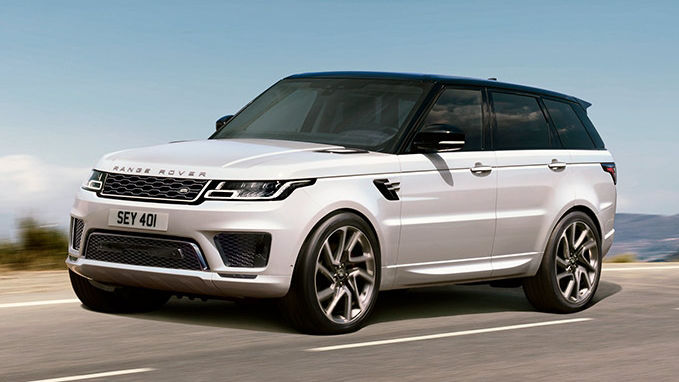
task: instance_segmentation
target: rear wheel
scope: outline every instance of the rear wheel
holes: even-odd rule
[[[339,334],[357,330],[363,325],[373,309],[379,289],[380,277],[379,246],[370,226],[361,218],[352,213],[340,213],[330,217],[317,226],[307,239],[300,253],[300,257],[293,279],[290,291],[283,301],[284,308],[292,324],[300,331],[319,334]]]
[[[595,225],[589,216],[581,212],[574,212],[562,219],[555,229],[551,236],[538,273],[534,277],[525,279],[523,286],[526,296],[534,307],[543,311],[562,313],[568,313],[582,310],[591,303],[599,283],[601,268],[601,240]]]
[[[105,285],[97,286],[89,280],[69,270],[69,275],[73,289],[77,296],[84,305],[95,311],[111,313],[125,313],[142,312],[154,310],[165,304],[171,296],[170,293],[142,288],[122,287],[113,287],[107,288]]]

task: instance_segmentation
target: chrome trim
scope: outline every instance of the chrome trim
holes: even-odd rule
[[[84,257],[83,258],[91,260],[87,258],[87,250],[86,246],[89,244],[90,237],[97,235],[102,236],[113,236],[129,238],[130,237],[141,238],[149,240],[166,241],[181,243],[191,245],[197,255],[198,262],[200,263],[202,271],[208,271],[209,268],[204,255],[200,248],[197,244],[190,241],[167,238],[160,238],[158,237],[133,234],[120,234],[104,232],[93,232],[88,235],[84,248],[81,244],[82,253]],[[167,268],[159,267],[145,266],[148,267],[161,269],[165,269]],[[110,262],[116,264],[126,264],[124,263]],[[94,259],[94,261],[102,261],[98,260]]]
[[[400,189],[400,182],[393,182],[391,183],[385,183],[387,190],[392,191],[399,191]]]
[[[389,265],[384,268],[391,269],[406,267],[426,266],[435,265],[441,265],[459,263],[465,262],[482,261],[488,261],[502,259],[506,258],[521,257],[526,257],[535,256],[541,253],[538,252],[527,252],[523,253],[519,253],[503,255],[495,255],[491,256],[449,260],[435,261],[415,263],[403,264],[399,264]]]
[[[83,186],[84,189],[93,191],[97,191],[101,190],[103,186],[103,182],[101,181],[93,180],[89,180],[87,184]]]

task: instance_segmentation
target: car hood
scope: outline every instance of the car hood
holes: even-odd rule
[[[110,172],[188,178],[262,180],[312,178],[397,172],[399,168],[398,161],[395,155],[375,152],[366,152],[355,150],[345,150],[340,146],[302,142],[256,139],[214,139],[206,140],[180,142],[120,151],[105,155],[96,166],[97,170]]]

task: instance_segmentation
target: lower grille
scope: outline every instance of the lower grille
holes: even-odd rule
[[[95,260],[117,263],[165,268],[195,270],[204,270],[208,269],[199,247],[190,241],[177,240],[125,234],[119,234],[96,232],[89,235],[85,247],[85,258]]]
[[[271,235],[267,233],[256,233],[235,232],[231,233],[221,233],[215,236],[214,241],[224,263],[228,267],[239,267],[252,268],[265,267],[268,263],[271,241]]]

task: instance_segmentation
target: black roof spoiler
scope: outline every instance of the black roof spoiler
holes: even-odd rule
[[[574,97],[579,104],[583,107],[583,109],[587,110],[592,104],[588,102],[581,99],[577,98]]]

